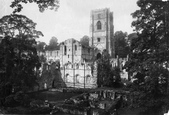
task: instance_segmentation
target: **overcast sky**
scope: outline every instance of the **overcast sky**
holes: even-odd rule
[[[54,36],[58,38],[59,42],[60,42],[67,39],[72,38],[79,40],[81,38],[85,35],[91,36],[89,34],[90,18],[90,14],[91,10],[97,9],[108,8],[114,13],[114,26],[115,32],[121,30],[128,33],[128,34],[133,32],[133,28],[131,28],[131,23],[133,19],[132,18],[131,13],[138,9],[137,5],[136,4],[137,0],[60,0],[60,6],[58,10],[59,11],[54,11],[48,10],[43,13],[40,13],[36,4],[28,4],[24,5],[24,8],[21,14],[25,15],[32,20],[37,23],[37,30],[41,30],[44,35],[44,37],[39,38],[39,41],[43,41],[47,43],[48,43],[52,36]],[[0,0],[0,18],[11,13],[13,11],[12,10],[9,6],[12,0]]]

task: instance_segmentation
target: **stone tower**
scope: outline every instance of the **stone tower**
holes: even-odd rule
[[[115,49],[114,46],[114,41],[113,37],[114,33],[113,16],[113,12],[110,12],[110,9],[106,8],[102,9],[93,10],[91,11],[90,22],[91,22],[90,27],[90,35],[91,37],[90,42],[89,42],[91,47],[95,47],[99,49],[99,53],[102,54],[103,50],[107,49],[105,50],[111,55],[109,56],[114,57],[115,52],[114,49]]]

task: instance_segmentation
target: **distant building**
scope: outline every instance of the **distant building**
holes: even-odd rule
[[[60,49],[58,50],[49,51],[45,51],[45,55],[47,59],[47,61],[53,60],[53,61],[57,60],[61,60],[60,61],[61,66],[67,63],[75,63],[86,62],[91,60],[94,59],[103,53],[104,49],[105,50],[109,53],[110,56],[114,58],[115,52],[114,44],[114,40],[113,35],[114,35],[113,16],[113,12],[110,12],[110,9],[106,8],[104,9],[100,9],[91,11],[91,18],[90,33],[91,37],[89,40],[89,46],[85,46],[83,45],[78,41],[72,38],[73,39],[68,39],[63,42],[60,43]]]
[[[46,50],[45,52],[45,56],[48,62],[49,61],[53,61],[60,60],[60,50]]]
[[[120,67],[121,71],[124,64],[127,61],[124,59],[115,59],[115,51],[114,36],[113,13],[107,8],[104,9],[100,9],[91,11],[91,16],[90,33],[91,37],[89,40],[89,46],[83,45],[78,41],[72,38],[64,41],[59,44],[59,50],[48,51],[48,50],[43,53],[38,53],[45,55],[47,61],[54,61],[59,60],[60,62],[61,67],[60,69],[63,81],[65,82],[66,86],[71,87],[77,87],[90,88],[97,87],[97,65],[96,61],[93,67],[91,63],[90,62],[101,56],[106,49],[107,53],[113,58],[110,60],[112,64],[112,67]],[[121,74],[122,78],[126,78],[128,77],[128,73],[124,70]]]
[[[58,50],[47,50],[43,52],[42,51],[38,51],[38,54],[39,56],[44,55],[49,63],[49,61],[54,61],[59,60],[61,65],[62,66],[68,63],[79,63],[91,61],[93,52],[92,48],[89,46],[82,45],[80,42],[72,38],[70,39],[68,39],[63,42],[61,42],[59,46],[61,48]]]
[[[91,60],[92,58],[92,49],[91,47],[82,45],[80,42],[72,38],[73,39],[68,39],[61,43],[60,44],[60,61],[61,65],[63,65],[67,63],[80,63],[86,61],[84,62]]]
[[[103,9],[100,9],[91,11],[91,15],[90,34],[91,36],[90,43],[89,43],[91,47],[95,47],[99,49],[101,51],[98,53],[102,54],[103,50],[106,50],[110,55],[110,56],[114,58],[115,53],[114,42],[114,36],[113,38],[114,33],[113,16],[113,12],[109,12],[111,11],[107,8]]]

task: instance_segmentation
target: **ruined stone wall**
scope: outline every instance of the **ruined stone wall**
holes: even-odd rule
[[[97,70],[97,65],[95,62],[95,67],[90,66],[92,65],[81,63],[83,64],[71,64],[65,65],[62,69],[61,67],[61,72],[62,78],[67,86],[68,87],[85,88],[96,88],[97,86],[97,73],[95,72],[97,72],[96,68]]]

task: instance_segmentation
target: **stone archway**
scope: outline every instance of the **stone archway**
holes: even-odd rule
[[[102,57],[101,53],[97,53],[96,58],[97,60],[101,58]]]

